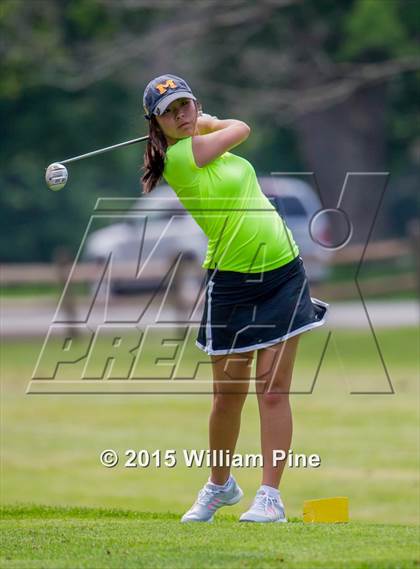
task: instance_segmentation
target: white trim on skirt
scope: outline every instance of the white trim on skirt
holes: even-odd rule
[[[313,297],[310,298],[312,302],[326,308],[323,318],[319,321],[308,324],[297,329],[278,338],[262,343],[255,344],[250,346],[225,350],[223,349],[213,350],[211,345],[212,341],[211,334],[211,327],[209,324],[209,318],[207,319],[206,330],[210,330],[210,339],[205,346],[197,341],[195,343],[197,347],[205,352],[209,355],[225,355],[235,353],[241,353],[252,350],[265,348],[304,332],[322,325],[326,323],[328,312],[329,304]],[[209,305],[208,316],[210,313],[210,307]],[[211,297],[209,294],[209,301],[211,301]]]

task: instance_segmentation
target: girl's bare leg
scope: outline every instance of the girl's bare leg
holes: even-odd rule
[[[211,356],[213,373],[213,404],[209,422],[209,442],[210,450],[229,450],[232,456],[234,452],[239,434],[241,414],[248,392],[254,351],[244,353],[221,356]],[[222,485],[229,479],[230,467],[226,466],[213,466],[211,470],[211,481],[216,484]]]
[[[256,387],[260,417],[261,439],[261,444],[264,463],[262,484],[273,487],[278,488],[286,461],[279,462],[277,466],[273,466],[273,449],[285,450],[286,456],[290,447],[292,436],[292,417],[289,399],[289,394],[294,364],[300,335],[297,335],[285,341],[270,347],[257,350]]]

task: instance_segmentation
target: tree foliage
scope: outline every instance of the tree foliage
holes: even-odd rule
[[[386,126],[384,140],[372,143],[385,145],[386,168],[401,177],[419,169],[418,103],[420,91],[420,51],[418,39],[420,5],[415,1],[373,0],[264,0],[259,2],[207,0],[191,3],[184,0],[34,0],[3,0],[0,9],[0,27],[3,70],[0,85],[0,115],[4,136],[0,182],[3,237],[0,252],[2,261],[50,259],[57,244],[67,244],[75,251],[98,196],[133,196],[139,193],[138,179],[142,152],[140,147],[122,150],[72,166],[68,187],[60,193],[47,192],[43,179],[46,164],[145,133],[141,107],[142,89],[151,77],[168,71],[186,77],[203,103],[204,109],[221,117],[239,117],[251,123],[253,135],[240,151],[253,161],[258,171],[318,169],[323,172],[332,158],[315,159],[303,149],[319,143],[319,134],[307,126],[309,118],[319,115],[327,124],[333,110],[341,107],[346,114],[360,104],[360,93],[383,89],[383,121]],[[367,130],[376,128],[374,121],[370,124],[372,97],[367,97],[362,119]],[[345,149],[337,142],[335,162],[345,166]],[[326,186],[333,193],[333,183],[326,180]],[[337,122],[337,131],[345,126]]]

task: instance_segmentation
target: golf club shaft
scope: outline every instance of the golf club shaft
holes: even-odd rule
[[[124,142],[120,143],[94,151],[74,157],[65,160],[60,162],[60,164],[66,164],[86,158],[101,154],[115,149],[137,143],[143,141],[148,140],[149,136],[144,136],[139,138],[134,139]]]

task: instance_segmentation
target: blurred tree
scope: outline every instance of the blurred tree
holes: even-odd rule
[[[182,0],[46,0],[33,2],[3,0],[0,7],[1,54],[3,62],[0,117],[5,132],[0,203],[4,216],[2,228],[9,236],[13,226],[21,229],[12,244],[4,239],[0,255],[1,259],[47,259],[58,242],[76,247],[97,195],[131,195],[138,191],[138,157],[143,153],[140,148],[121,151],[72,167],[70,186],[58,194],[48,193],[43,184],[43,170],[48,162],[136,136],[145,130],[140,103],[143,86],[152,76],[169,71],[186,77],[202,100],[205,109],[221,117],[238,116],[252,123],[253,135],[239,151],[251,159],[258,170],[313,170],[317,175],[326,206],[335,204],[347,171],[391,171],[393,180],[409,169],[418,173],[419,161],[412,149],[419,144],[420,49],[418,39],[420,4],[415,0],[262,0],[257,3],[241,0],[209,0],[193,3]],[[353,204],[356,214],[369,224],[369,187],[361,188],[365,197]],[[378,232],[384,234],[389,220],[382,214]]]

